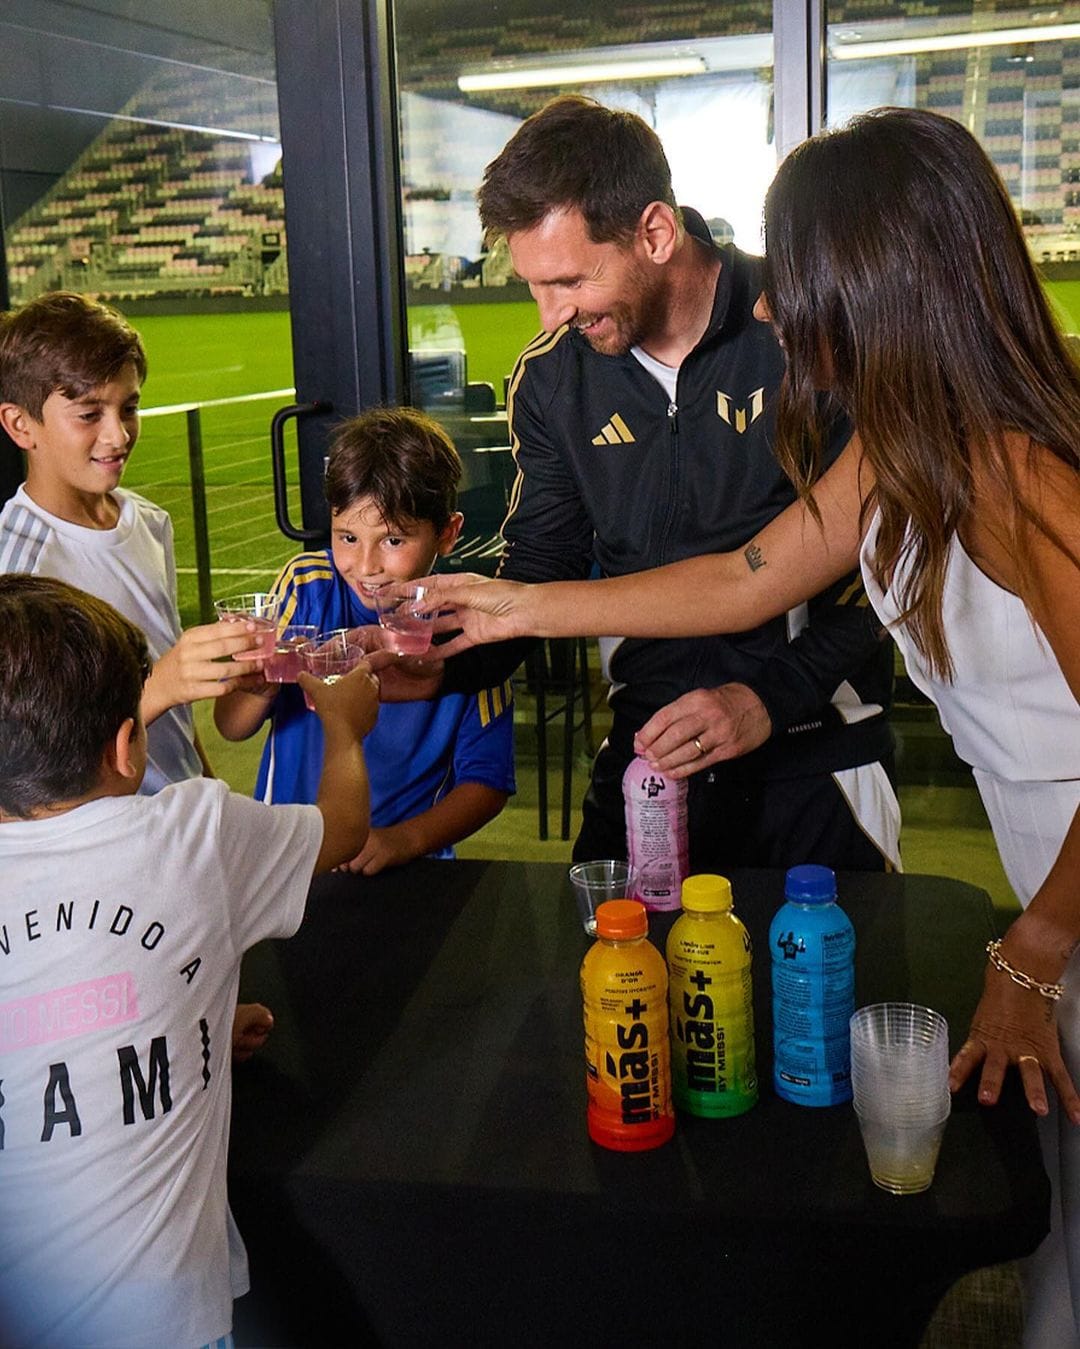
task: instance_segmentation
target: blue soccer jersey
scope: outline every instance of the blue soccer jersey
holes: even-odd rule
[[[375,727],[364,741],[371,793],[371,826],[387,827],[425,812],[460,783],[477,783],[511,794],[515,791],[512,698],[510,681],[501,686],[470,695],[451,693],[432,700],[382,704]],[[255,790],[256,799],[272,803],[313,803],[316,799],[323,758],[323,732],[317,715],[307,710],[299,687],[286,683],[275,698]],[[329,550],[300,554],[286,565],[273,587],[281,597],[284,623],[314,624],[321,631],[375,624],[378,617],[363,604],[335,569]],[[440,855],[453,856],[451,848]]]

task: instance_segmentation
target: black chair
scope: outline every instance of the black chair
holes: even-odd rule
[[[557,638],[540,641],[525,659],[523,687],[534,698],[538,788],[538,837],[548,840],[548,723],[562,716],[563,720],[561,839],[569,839],[575,735],[579,728],[584,730],[587,752],[592,755],[591,697],[587,645],[584,639]],[[459,493],[459,506],[465,518],[461,536],[451,555],[443,561],[442,570],[494,575],[504,547],[500,531],[507,512],[514,467],[508,454],[485,464],[485,471],[470,473],[470,477],[489,479]]]
[[[441,571],[475,572],[489,576],[494,576],[504,545],[500,531],[507,512],[508,494],[501,482],[496,481],[469,488],[459,493],[458,505],[464,516],[462,532],[452,553],[442,561]]]
[[[541,841],[548,839],[547,729],[549,722],[561,716],[563,721],[562,786],[560,838],[567,841],[570,836],[570,828],[575,734],[579,728],[583,730],[588,754],[593,756],[591,694],[587,643],[585,638],[553,638],[540,641],[527,657],[524,666],[526,686],[535,698],[535,727],[537,747],[538,809],[539,820],[538,835]],[[553,705],[548,701],[553,695],[556,700]]]

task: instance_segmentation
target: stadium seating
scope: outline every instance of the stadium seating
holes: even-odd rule
[[[288,287],[281,171],[256,179],[249,145],[197,130],[210,107],[221,124],[266,140],[277,134],[274,90],[265,79],[227,78],[217,71],[185,66],[164,70],[138,92],[52,189],[7,230],[5,240],[12,300],[20,302],[48,288],[66,286],[116,299],[156,296],[285,294]],[[1020,211],[1037,260],[1056,263],[1080,260],[1080,42],[1049,42],[979,55],[954,50],[920,55],[914,61],[915,103],[969,121],[997,164]],[[582,12],[576,7],[462,27],[441,23],[438,6],[412,11],[398,25],[399,66],[405,91],[462,102],[455,80],[462,69],[521,57],[650,42],[715,37],[720,21],[710,0],[641,1]],[[472,258],[419,253],[406,259],[406,283],[417,291],[504,286],[514,278],[505,251]],[[501,91],[464,98],[473,105],[521,118],[542,105],[551,89]],[[830,25],[896,20],[896,6],[885,0],[830,4]],[[725,10],[722,25],[726,34],[769,31],[773,7],[762,0]],[[419,181],[405,184],[405,204],[433,209],[462,184]],[[930,19],[943,10],[937,3],[916,7]]]

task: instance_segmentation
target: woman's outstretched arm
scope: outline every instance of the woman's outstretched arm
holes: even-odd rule
[[[463,632],[439,651],[447,657],[476,644],[528,636],[577,636],[678,637],[745,631],[815,595],[857,565],[861,536],[862,503],[873,481],[856,436],[817,485],[813,493],[821,516],[820,526],[805,504],[796,501],[739,550],[693,558],[648,571],[595,581],[557,582],[529,585],[468,575],[436,577],[441,600],[453,613],[439,621],[444,630],[460,627]]]

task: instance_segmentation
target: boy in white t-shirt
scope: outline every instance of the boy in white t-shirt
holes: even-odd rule
[[[139,433],[138,406],[148,365],[140,337],[116,310],[76,293],[52,291],[0,317],[0,424],[26,455],[27,480],[0,511],[0,572],[20,572],[62,579],[107,601],[144,632],[154,664],[142,697],[142,718],[148,729],[148,757],[142,792],[150,795],[168,784],[211,772],[194,728],[190,702],[234,691],[257,666],[238,661],[226,680],[220,659],[244,652],[249,639],[232,625],[200,625],[182,632],[177,607],[172,523],[166,511],[118,485]],[[268,1011],[256,1003],[238,1008],[235,1037],[238,1057],[246,1057],[264,1041],[273,1021]]]
[[[289,937],[302,919],[310,877],[357,855],[368,830],[368,784],[361,741],[378,716],[377,682],[364,665],[333,686],[300,676],[323,724],[327,752],[316,806],[266,806],[232,793],[221,782],[194,777],[149,797],[137,794],[148,754],[139,706],[150,665],[144,635],[110,606],[55,579],[12,574],[0,576],[0,1038],[0,1343],[58,1346],[203,1346],[231,1333],[232,1299],[247,1288],[246,1258],[227,1207],[225,1174],[231,1094],[230,1027],[243,951],[266,937]]]

